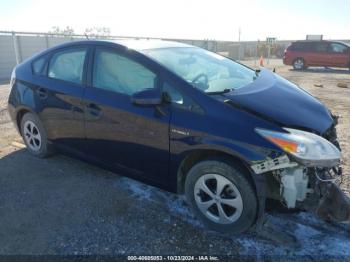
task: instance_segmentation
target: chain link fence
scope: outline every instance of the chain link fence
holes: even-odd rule
[[[88,40],[86,35],[70,35],[36,32],[24,32],[0,31],[0,81],[4,82],[9,80],[13,68],[27,58],[43,50],[65,42],[84,40]],[[164,40],[176,41],[200,47],[211,51],[216,52],[236,60],[257,60],[261,57],[281,58],[285,49],[290,43],[292,41],[281,41],[277,42],[272,45],[268,45],[264,42],[255,41],[247,42],[220,41],[210,40],[173,39],[172,39],[162,38]],[[105,36],[101,37],[89,37],[88,39],[108,39],[112,40],[125,39],[162,39],[160,38],[134,37],[119,36]]]

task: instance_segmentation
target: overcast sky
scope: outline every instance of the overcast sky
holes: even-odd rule
[[[211,0],[101,0],[0,0],[0,30],[35,31],[48,31],[54,26],[64,27],[68,26],[73,27],[76,33],[82,33],[86,27],[109,27],[113,35],[201,39],[233,40],[237,42],[239,29],[241,27],[241,40],[265,40],[268,36],[277,38],[281,40],[304,39],[307,34],[322,34],[328,39],[350,39],[350,0]]]

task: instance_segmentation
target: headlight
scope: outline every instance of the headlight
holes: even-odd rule
[[[338,165],[341,157],[341,154],[337,147],[327,140],[319,136],[312,133],[294,129],[286,128],[283,129],[290,133],[283,133],[264,129],[256,128],[256,132],[286,152],[295,157],[295,160],[306,166],[311,167],[332,167]]]

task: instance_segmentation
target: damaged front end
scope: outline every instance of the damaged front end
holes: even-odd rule
[[[326,139],[320,136],[307,132],[293,129],[285,128],[286,133],[284,133],[261,129],[256,129],[257,133],[283,150],[287,154],[253,165],[252,168],[256,174],[266,174],[266,178],[268,182],[268,192],[269,198],[275,199],[281,201],[287,208],[291,209],[295,208],[313,212],[323,219],[328,221],[341,222],[350,222],[350,198],[339,188],[342,181],[342,170],[339,165],[341,156],[339,145],[336,140]]]

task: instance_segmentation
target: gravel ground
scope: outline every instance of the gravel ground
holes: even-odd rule
[[[58,155],[48,159],[40,160],[31,156],[23,149],[18,147],[13,141],[22,142],[4,110],[8,93],[8,85],[2,85],[0,89],[0,246],[0,254],[100,254],[157,255],[161,254],[176,255],[256,255],[260,256],[271,255],[287,255],[294,256],[305,255],[304,260],[328,259],[322,255],[337,256],[338,261],[348,261],[350,254],[350,225],[327,224],[308,213],[290,214],[270,213],[272,222],[284,231],[294,235],[298,241],[298,246],[290,245],[265,239],[252,233],[246,233],[239,236],[225,237],[205,229],[197,219],[193,217],[183,198],[100,169],[77,160]],[[338,131],[344,157],[342,163],[346,175],[350,172],[350,88],[340,88],[336,86],[338,82],[346,82],[350,87],[349,72],[342,70],[332,70],[316,69],[303,72],[296,72],[272,60],[270,67],[276,67],[278,73],[290,80],[298,83],[321,100],[337,114],[341,116]],[[342,187],[349,192],[350,184],[347,177]],[[317,87],[313,85],[322,83],[323,87]],[[246,63],[254,66],[254,61]]]

